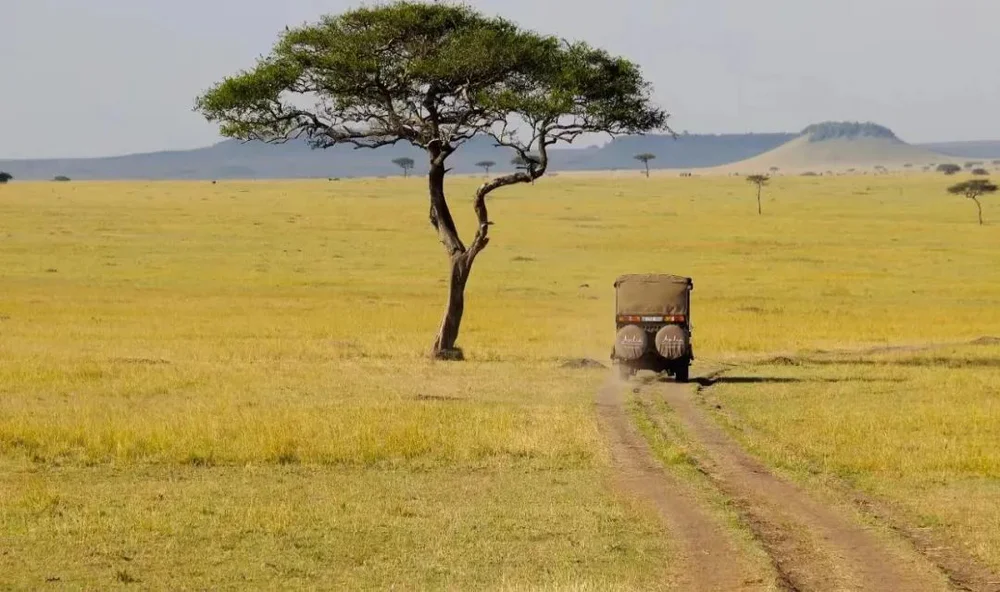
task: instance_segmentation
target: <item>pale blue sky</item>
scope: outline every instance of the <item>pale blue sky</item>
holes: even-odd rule
[[[1000,1],[987,0],[473,0],[468,3],[490,13],[501,13],[529,28],[591,42],[639,61],[656,88],[656,98],[672,115],[675,129],[696,132],[794,131],[814,122],[831,119],[872,120],[890,127],[909,142],[1000,139],[1000,76],[996,76],[1000,44]],[[0,158],[91,156],[203,146],[219,140],[215,129],[190,110],[195,96],[219,78],[252,64],[257,55],[267,52],[280,29],[361,4],[344,0],[4,0],[0,47]]]

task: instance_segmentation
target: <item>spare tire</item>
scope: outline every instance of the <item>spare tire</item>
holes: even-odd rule
[[[683,327],[678,325],[666,325],[656,334],[655,341],[657,351],[664,359],[675,360],[686,357],[688,350],[688,338],[687,333]]]
[[[649,338],[647,334],[641,327],[634,325],[627,325],[618,331],[616,338],[615,349],[616,358],[623,360],[632,361],[642,358],[649,344]]]

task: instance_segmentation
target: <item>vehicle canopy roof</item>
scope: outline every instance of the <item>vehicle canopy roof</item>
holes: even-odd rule
[[[650,315],[689,315],[690,291],[693,287],[693,280],[687,277],[667,274],[628,274],[618,277],[615,283],[617,314]]]

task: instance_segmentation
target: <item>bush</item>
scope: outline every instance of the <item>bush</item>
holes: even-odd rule
[[[988,170],[984,168],[976,168],[971,171],[971,174],[976,175],[983,176],[987,176],[990,174]]]
[[[67,182],[71,180],[68,176],[58,175],[53,178],[53,181],[60,182]]]

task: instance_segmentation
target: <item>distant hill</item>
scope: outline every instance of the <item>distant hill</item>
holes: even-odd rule
[[[959,157],[968,158],[991,159],[1000,159],[1000,141],[970,141],[968,142],[955,142],[926,144],[922,146],[928,149],[943,154]]]
[[[954,157],[933,152],[923,147],[911,145],[901,140],[889,129],[873,123],[839,122],[827,122],[806,127],[798,137],[774,149],[749,159],[722,167],[731,172],[764,172],[774,167],[787,171],[806,171],[823,172],[827,170],[843,170],[847,168],[871,168],[877,166],[896,169],[905,165],[922,166],[955,161]]]
[[[808,127],[800,133],[728,134],[715,135],[701,134],[626,136],[616,138],[599,147],[552,149],[550,171],[640,170],[642,166],[633,156],[648,152],[657,156],[649,165],[655,169],[692,169],[734,166],[738,168],[783,167],[832,168],[850,165],[862,166],[948,162],[948,155],[970,158],[1000,158],[1000,142],[957,143],[914,146],[900,141],[889,129],[870,123],[824,123]],[[395,176],[402,172],[391,160],[401,157],[412,157],[417,163],[414,174],[427,172],[422,151],[402,143],[376,150],[357,150],[346,145],[324,150],[313,150],[303,142],[291,142],[281,145],[226,140],[211,146],[190,150],[158,152],[101,158],[21,160],[0,161],[0,170],[11,172],[17,180],[49,180],[60,174],[76,180],[199,179],[237,179],[357,177]],[[455,174],[481,173],[475,163],[486,160],[497,162],[497,170],[510,170],[513,151],[495,147],[487,138],[477,138],[463,145],[448,161]]]
[[[392,176],[402,171],[390,161],[399,157],[410,157],[416,161],[415,175],[426,171],[425,156],[421,150],[403,144],[371,150],[340,146],[324,150],[313,150],[303,142],[291,142],[280,145],[227,140],[208,147],[183,151],[169,151],[100,158],[25,160],[0,161],[0,170],[10,171],[18,180],[50,179],[59,174],[76,180],[99,179],[162,179],[305,178]],[[642,166],[633,158],[637,153],[650,152],[658,156],[650,165],[655,168],[681,168],[714,166],[747,158],[778,146],[795,136],[791,134],[734,134],[730,135],[685,135],[675,138],[664,135],[618,137],[602,146],[585,148],[564,148],[551,151],[551,171],[638,169]],[[462,146],[448,161],[455,173],[476,173],[481,171],[475,163],[486,160],[497,162],[499,170],[510,170],[514,153],[508,149],[497,148],[487,138],[476,138]]]

